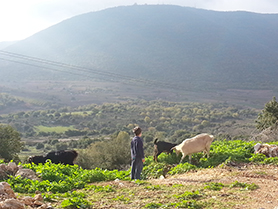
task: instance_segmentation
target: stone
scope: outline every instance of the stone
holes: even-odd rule
[[[24,204],[19,201],[20,200],[14,199],[6,199],[6,200],[0,203],[0,208],[3,209],[23,209],[25,208]]]
[[[13,162],[9,162],[6,168],[8,173],[11,175],[15,175],[15,174],[19,169],[17,165],[15,165],[17,164]]]
[[[34,171],[30,169],[20,169],[16,172],[15,176],[21,176],[23,178],[27,178],[33,180],[39,180],[39,179]]]

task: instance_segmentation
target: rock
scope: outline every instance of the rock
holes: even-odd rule
[[[6,171],[7,171],[6,166],[5,164],[0,164],[0,180],[2,180],[6,179],[8,175]]]
[[[164,179],[166,178],[162,175],[158,178],[160,179]]]
[[[7,169],[7,173],[11,175],[15,175],[15,174],[19,169],[17,165],[15,165],[17,164],[13,162],[9,162],[6,168]]]
[[[6,200],[0,203],[0,208],[3,209],[23,209],[25,208],[24,204],[19,201],[20,200],[12,199],[6,199]]]
[[[43,198],[41,194],[36,194],[38,195],[35,195],[34,199],[38,201],[43,201]]]
[[[27,196],[25,198],[24,196],[21,200],[21,202],[25,204],[26,205],[32,206],[34,201],[34,198]]]
[[[39,193],[36,194],[35,197],[26,196],[17,198],[14,192],[11,188],[9,184],[6,182],[0,182],[0,209],[30,209],[34,208],[39,209],[45,209],[52,208],[51,205],[48,205],[43,202],[43,198],[41,194]]]
[[[47,204],[43,204],[43,205],[37,208],[38,209],[49,209],[53,207],[49,207]]]
[[[11,188],[9,184],[6,182],[0,182],[0,188],[2,189],[0,193],[2,193],[2,198],[4,197],[6,199],[12,198],[16,198],[16,196],[14,192]]]
[[[42,205],[36,209],[47,209],[49,207],[45,204]]]
[[[34,205],[38,206],[42,206],[44,203],[40,201],[36,200],[34,201]]]
[[[24,178],[27,178],[33,180],[39,180],[39,179],[34,171],[30,169],[20,169],[16,172],[15,176],[20,176]]]

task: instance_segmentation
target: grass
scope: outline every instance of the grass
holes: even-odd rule
[[[49,132],[64,133],[65,131],[72,130],[77,130],[72,126],[67,126],[69,127],[63,126],[59,126],[51,127],[43,126],[39,125],[41,126],[35,126],[35,129],[37,133],[42,132],[47,132],[45,133]]]
[[[187,185],[178,183],[170,184],[162,184],[158,185],[149,181],[132,182],[126,181],[114,181],[112,182],[103,182],[94,184],[94,186],[88,186],[85,193],[83,189],[75,192],[78,193],[87,195],[83,199],[91,204],[90,208],[166,208],[189,208],[193,209],[210,208],[224,208],[231,209],[235,207],[235,205],[243,203],[246,199],[243,195],[251,191],[242,191],[242,185],[247,186],[243,183],[235,182],[224,186],[220,191],[216,190],[204,189],[207,184],[205,183],[200,183],[196,184],[192,187]],[[52,201],[58,201],[55,206],[58,208],[62,206],[58,203],[62,201],[65,194],[61,194],[60,197],[56,196]],[[234,197],[238,197],[236,202]],[[107,190],[108,187],[111,188]]]

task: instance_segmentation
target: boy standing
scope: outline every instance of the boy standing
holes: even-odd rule
[[[140,179],[141,174],[143,167],[143,163],[145,162],[144,155],[143,145],[143,141],[141,137],[142,135],[142,131],[140,127],[136,127],[132,130],[135,135],[131,142],[131,156],[132,160],[131,167],[132,165],[131,172],[131,179],[138,180],[136,179]]]

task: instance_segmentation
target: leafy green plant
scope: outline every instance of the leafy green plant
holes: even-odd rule
[[[183,200],[183,201],[176,203],[170,203],[169,206],[172,206],[176,208],[187,208],[194,209],[198,209],[202,208],[202,205],[197,203],[197,201],[195,200]]]
[[[191,192],[189,191],[187,191],[182,194],[180,195],[174,195],[174,197],[178,198],[176,199],[184,200],[197,199],[203,196],[199,194],[201,193],[199,191],[195,191]]]
[[[158,178],[159,177],[163,175],[167,174],[167,173],[171,166],[170,165],[163,162],[159,163],[153,162],[152,163],[146,166],[144,166],[142,173],[142,179]]]
[[[146,186],[145,189],[152,190],[160,190],[161,188],[161,186],[159,185],[153,185],[149,186]]]
[[[278,157],[272,157],[264,159],[265,160],[261,163],[264,164],[272,164],[277,165],[278,163]]]
[[[41,181],[22,178],[20,177],[11,176],[7,181],[16,192],[25,193],[33,193],[37,190],[43,192],[64,193],[71,190],[76,189],[81,189],[85,187],[89,183],[101,181],[105,181],[119,179],[123,179],[127,180],[127,176],[129,176],[129,171],[120,171],[114,170],[112,171],[104,170],[97,168],[93,170],[85,170],[75,165],[74,166],[58,164],[53,164],[49,162],[43,165],[25,164],[24,167],[29,168],[35,171],[39,175],[42,180]]]
[[[252,141],[251,142],[247,142],[240,140],[233,140],[229,141],[225,140],[220,140],[222,141],[214,141],[211,146],[210,153],[210,157],[206,159],[207,158],[203,158],[199,160],[199,162],[198,167],[202,167],[204,168],[217,166],[229,159],[234,162],[249,162],[248,158],[252,157],[253,151],[253,147],[256,143]]]
[[[269,158],[264,155],[264,154],[259,153],[257,154],[253,154],[252,157],[249,158],[249,161],[254,163],[265,164],[272,164],[277,165],[278,163],[278,157],[269,157]]]
[[[163,205],[160,203],[149,203],[145,205],[144,208],[152,209],[161,207]]]
[[[246,190],[254,190],[258,188],[258,187],[257,185],[253,183],[251,184],[245,183],[241,183],[237,181],[236,181],[232,183],[231,183],[229,187],[232,188],[237,187],[244,188]]]
[[[181,184],[173,184],[172,187],[174,188],[179,187],[183,187],[185,185]]]
[[[220,191],[224,186],[224,184],[216,182],[212,182],[210,183],[206,183],[206,186],[203,188],[206,189],[217,191]]]
[[[86,185],[85,188],[85,190],[93,190],[95,192],[114,192],[115,190],[111,185],[101,186],[94,185],[90,184],[91,185]]]
[[[113,200],[120,201],[125,202],[123,203],[128,203],[130,200],[130,198],[126,197],[123,195],[119,196],[115,197],[117,198],[113,198]]]
[[[158,162],[164,162],[171,165],[174,164],[178,164],[180,160],[181,156],[175,154],[177,153],[173,152],[172,154],[161,153],[158,157]]]
[[[75,209],[75,208],[86,209],[90,208],[91,204],[92,203],[90,203],[82,197],[74,197],[67,199],[63,201],[62,202],[61,204],[62,208]]]
[[[197,168],[196,166],[188,163],[182,163],[184,164],[179,164],[175,167],[171,168],[172,169],[168,172],[170,175],[179,174],[185,173],[191,170],[196,170]]]

